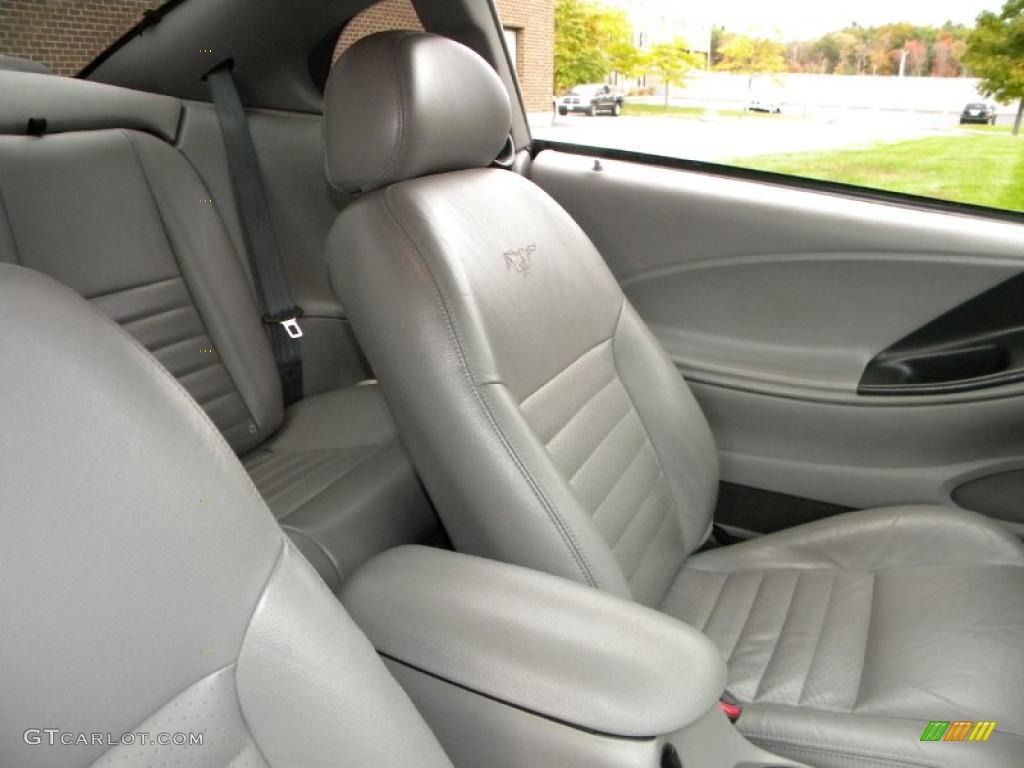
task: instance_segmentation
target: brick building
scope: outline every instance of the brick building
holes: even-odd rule
[[[553,86],[554,42],[554,12],[555,0],[495,0],[504,29],[506,42],[514,59],[527,110],[532,111],[550,111]],[[374,32],[392,29],[421,29],[421,24],[409,0],[381,0],[373,6],[355,17],[346,27],[339,41],[336,56],[358,39]]]
[[[44,64],[58,74],[75,75],[98,54],[138,22],[144,11],[161,4],[152,0],[0,0],[0,54],[17,56],[34,60]]]
[[[145,10],[159,6],[162,0],[0,0],[0,53],[33,59],[45,64],[58,74],[73,75],[138,21]],[[528,111],[550,111],[553,76],[554,0],[496,0],[507,43],[514,58]],[[339,52],[359,38],[373,32],[399,28],[421,28],[420,22],[409,0],[382,0],[350,21],[339,40]]]

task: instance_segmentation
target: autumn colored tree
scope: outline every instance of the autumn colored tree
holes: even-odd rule
[[[813,40],[790,42],[786,48],[786,71],[819,72],[829,74],[870,74],[890,76],[898,73],[901,59],[906,56],[905,74],[920,76],[960,76],[965,72],[962,60],[966,47],[967,27],[947,22],[942,27],[919,26],[901,22],[871,27],[851,26]]]
[[[641,67],[641,55],[632,42],[632,28],[624,11],[581,0],[557,0],[555,11],[555,33],[554,70],[556,90],[563,91],[581,83],[600,82],[613,70],[633,77]]]
[[[943,32],[932,47],[932,75],[938,77],[958,77],[964,73],[965,65],[963,61],[967,47],[965,39],[958,39],[953,33]]]
[[[722,59],[716,68],[721,71],[741,73],[748,76],[748,89],[752,85],[754,78],[760,75],[785,71],[785,46],[777,41],[766,38],[758,38],[741,35],[730,35],[720,49]]]
[[[906,42],[902,49],[906,54],[905,73],[914,76],[921,76],[924,72],[928,56],[928,47],[925,42],[918,39],[914,39]]]
[[[646,70],[664,84],[664,104],[668,107],[670,86],[675,86],[679,87],[685,84],[686,75],[703,62],[703,57],[699,54],[691,52],[687,43],[681,38],[676,38],[670,43],[662,43],[653,45],[645,58]]]

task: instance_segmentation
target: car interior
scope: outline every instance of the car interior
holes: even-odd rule
[[[2,583],[0,768],[104,766],[438,766],[664,768],[981,768],[1024,765],[1024,232],[1021,220],[638,154],[534,140],[492,0],[415,1],[424,30],[391,30],[363,37],[334,61],[335,42],[366,0],[172,0],[146,17],[77,77],[58,76],[27,60],[0,56],[0,494]],[[997,723],[983,743],[923,740],[934,721]],[[201,731],[201,744],[98,738],[94,735]]]

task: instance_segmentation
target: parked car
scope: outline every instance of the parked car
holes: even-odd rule
[[[586,84],[576,86],[565,96],[558,100],[557,104],[559,115],[566,115],[570,112],[581,112],[591,116],[596,116],[600,111],[616,116],[620,115],[625,102],[625,97],[605,84]]]
[[[751,96],[744,105],[744,111],[752,111],[779,114],[782,112],[782,102],[777,96],[763,96]]]
[[[967,103],[960,116],[959,122],[961,125],[968,124],[986,124],[995,125],[996,119],[996,106],[979,102]]]

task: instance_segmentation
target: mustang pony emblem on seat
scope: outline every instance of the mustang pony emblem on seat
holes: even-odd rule
[[[526,246],[510,250],[506,250],[503,254],[507,269],[514,269],[519,273],[525,276],[528,274],[532,264],[532,256],[536,250],[536,244],[531,244]]]

